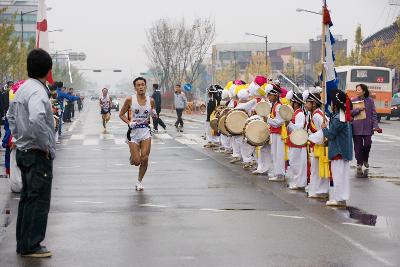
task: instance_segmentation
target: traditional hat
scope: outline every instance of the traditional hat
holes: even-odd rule
[[[225,89],[229,90],[229,88],[233,85],[233,81],[229,81],[224,88]]]
[[[283,98],[285,98],[287,94],[287,92],[288,92],[286,88],[281,87],[280,90],[281,88],[281,95],[279,95]]]
[[[217,93],[218,91],[217,87],[214,85],[210,85],[207,90],[208,93]]]
[[[277,96],[281,95],[282,91],[278,85],[274,84],[272,84],[272,88],[273,87],[268,93],[272,95],[277,95]]]
[[[303,105],[304,104],[303,97],[301,93],[294,93],[292,90],[288,92],[286,96],[286,99],[291,100],[293,102],[295,102],[301,105]]]
[[[267,84],[265,88],[266,95],[267,93],[268,95],[273,88],[272,84]]]
[[[247,89],[241,89],[237,94],[239,100],[248,100],[248,99],[250,95]]]
[[[304,91],[302,95],[303,97],[303,101],[306,102],[318,102],[316,103],[322,104],[320,92],[321,94],[321,90],[322,91],[320,87],[316,87],[316,88],[309,90]]]
[[[256,76],[254,80],[254,84],[255,83],[261,87],[263,85],[267,82],[267,78],[263,76]]]
[[[222,100],[226,100],[230,98],[229,94],[229,90],[224,89],[221,94],[221,98]]]

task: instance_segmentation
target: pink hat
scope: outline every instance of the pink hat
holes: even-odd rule
[[[264,85],[267,81],[267,78],[263,76],[256,76],[256,79],[255,77],[254,82],[260,86]]]
[[[14,95],[17,91],[22,85],[25,81],[26,80],[21,80],[17,82],[12,86],[11,90],[13,91]]]
[[[288,92],[286,88],[281,87],[280,90],[281,88],[281,97],[284,98],[285,98]]]

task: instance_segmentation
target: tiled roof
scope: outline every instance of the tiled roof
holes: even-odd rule
[[[391,25],[379,31],[368,37],[362,41],[362,44],[366,44],[374,41],[378,41],[382,40],[384,41],[389,40],[393,40],[396,36],[396,35],[400,33],[400,30],[396,22]]]

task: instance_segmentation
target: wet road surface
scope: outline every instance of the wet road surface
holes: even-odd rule
[[[0,243],[0,266],[395,266],[400,264],[400,186],[378,179],[352,179],[352,198],[347,209],[326,208],[323,202],[306,199],[304,193],[288,191],[283,184],[267,183],[265,178],[253,176],[238,165],[229,165],[225,155],[202,149],[202,123],[186,122],[184,134],[176,133],[172,126],[173,119],[166,118],[170,128],[166,134],[157,134],[153,141],[149,169],[144,181],[145,192],[135,192],[134,187],[137,175],[137,168],[130,166],[128,148],[124,142],[127,127],[119,121],[115,112],[112,117],[109,134],[102,134],[100,118],[96,105],[92,103],[63,137],[55,162],[51,209],[45,245],[54,252],[52,259],[38,260],[24,259],[15,254],[15,210],[19,196],[8,194],[7,204],[14,213]]]

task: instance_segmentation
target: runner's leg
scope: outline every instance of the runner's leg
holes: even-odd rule
[[[127,143],[129,144],[130,154],[131,154],[130,163],[131,165],[140,166],[140,145],[136,143],[132,142]]]
[[[142,181],[147,170],[148,165],[148,161],[151,148],[151,138],[149,138],[140,142],[140,147],[141,153],[140,158],[139,177],[139,182],[141,182]]]

